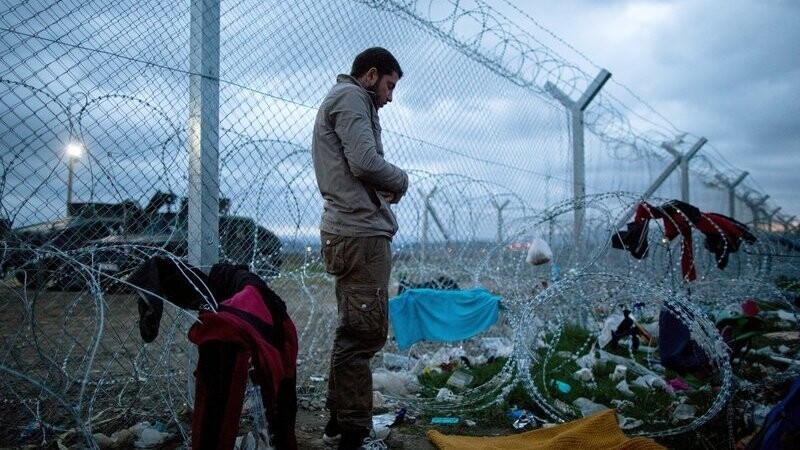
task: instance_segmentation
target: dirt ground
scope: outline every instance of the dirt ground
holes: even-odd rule
[[[300,408],[298,412],[296,428],[296,434],[298,442],[298,450],[305,450],[335,449],[335,446],[325,444],[322,440],[323,430],[328,418],[326,411],[311,411]],[[431,427],[417,423],[405,423],[393,428],[386,441],[389,449],[435,450],[436,448],[427,438],[426,433]]]
[[[137,414],[143,418],[157,417],[164,412],[164,393],[181,392],[186,386],[177,380],[186,379],[186,371],[172,370],[171,361],[185,362],[189,345],[155,346],[143,352],[136,325],[136,303],[130,295],[120,294],[106,295],[100,305],[88,292],[25,292],[16,285],[0,280],[0,343],[4,354],[0,366],[10,367],[35,380],[42,380],[68,399],[77,398],[80,385],[67,376],[55,377],[53,367],[59,368],[59,374],[75,375],[75,379],[82,380],[86,369],[84,354],[92,350],[95,357],[90,382],[101,377],[109,381],[99,389],[90,384],[92,401],[97,412],[112,406],[134,405]],[[73,424],[64,407],[51,398],[30,408],[19,407],[19,398],[37,400],[42,392],[22,378],[3,373],[0,379],[0,447],[15,440],[21,428],[39,414],[49,423],[65,426]],[[490,421],[502,425],[492,426],[479,423],[471,427],[464,425],[430,425],[430,418],[419,417],[412,423],[405,422],[393,428],[386,441],[389,449],[436,450],[426,435],[429,430],[436,429],[445,434],[488,436],[510,435],[517,433],[506,420]],[[296,422],[296,432],[299,450],[324,450],[336,448],[322,442],[323,429],[329,414],[318,405],[300,403]],[[729,426],[724,411],[703,428],[703,433],[718,430],[711,437],[725,449]],[[667,448],[713,448],[713,444],[696,440],[694,435],[687,434],[685,439]],[[771,394],[753,400],[774,405],[783,395]],[[160,377],[131,378],[131,374],[145,373],[157,369]],[[174,310],[166,311],[162,323],[177,323]],[[95,351],[91,346],[94,333],[99,329],[104,332]],[[377,414],[396,412],[392,410],[377,410]],[[141,389],[144,382],[151,383],[149,389]],[[790,355],[797,355],[796,344],[789,344],[795,349]],[[770,384],[767,393],[775,391]],[[742,398],[741,405],[750,400]],[[162,338],[168,334],[165,327]]]
[[[0,281],[0,323],[6,324],[0,331],[0,340],[10,353],[5,357],[24,372],[36,375],[50,366],[42,367],[42,353],[34,351],[28,329],[31,323],[35,323],[41,345],[48,350],[47,354],[61,355],[58,360],[71,361],[62,353],[65,340],[80,341],[79,337],[91,334],[97,325],[94,321],[96,313],[92,296],[81,292],[62,292],[46,291],[37,293],[21,291],[14,282]],[[112,378],[120,373],[130,375],[132,370],[131,365],[141,345],[129,315],[135,313],[135,302],[125,295],[107,295],[104,304],[104,329],[106,338],[97,353],[97,363],[107,377]],[[296,433],[300,450],[334,449],[336,445],[326,445],[322,440],[323,430],[328,418],[327,411],[318,407],[306,408],[299,406],[297,416]],[[392,449],[433,450],[437,448],[427,439],[426,432],[434,426],[417,422],[403,424],[393,428],[385,443]],[[21,410],[19,415],[13,414],[16,410],[3,403],[0,407],[0,433],[18,435],[20,426],[30,421],[30,416],[26,410]],[[26,298],[31,306],[28,312],[24,311],[22,298]],[[13,383],[19,392],[25,392],[23,383]],[[48,420],[58,423],[55,413],[49,414]],[[0,437],[0,447],[4,447],[5,440]],[[387,410],[378,410],[376,414],[391,412]],[[53,410],[60,409],[57,405],[52,405]],[[117,364],[106,364],[115,359]],[[180,348],[172,348],[173,353]],[[99,401],[105,399],[101,394]],[[65,311],[64,305],[70,306]]]

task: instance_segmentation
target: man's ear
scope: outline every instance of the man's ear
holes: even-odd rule
[[[365,78],[369,85],[373,85],[378,79],[378,73],[377,68],[373,67],[372,67],[365,73]]]

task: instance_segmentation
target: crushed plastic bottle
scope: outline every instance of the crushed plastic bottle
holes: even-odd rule
[[[437,401],[455,402],[459,400],[460,396],[454,394],[453,392],[446,388],[441,388],[438,392],[436,398]]]
[[[460,371],[455,371],[447,380],[446,384],[454,387],[459,389],[463,389],[467,387],[473,380],[473,376],[467,373]]]

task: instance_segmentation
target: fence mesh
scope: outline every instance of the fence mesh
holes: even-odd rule
[[[682,292],[678,245],[658,247],[661,237],[652,231],[653,257],[636,263],[609,248],[609,236],[673,158],[660,147],[681,134],[623,86],[610,82],[586,110],[586,198],[573,199],[572,121],[569,112],[543,87],[549,82],[575,101],[587,90],[600,69],[565,59],[572,49],[557,37],[543,33],[503,3],[366,0],[221,2],[219,55],[218,202],[205,201],[203,208],[219,213],[219,260],[248,265],[285,300],[299,334],[298,391],[307,404],[320,404],[336,314],[332,280],[324,271],[319,257],[318,226],[322,205],[311,166],[310,143],[316,108],[339,73],[347,73],[353,56],[373,44],[391,49],[405,71],[391,104],[380,112],[387,159],[410,172],[410,192],[396,208],[401,230],[394,240],[393,288],[401,279],[414,284],[446,276],[462,287],[483,286],[504,297],[506,319],[482,336],[515,343],[508,364],[489,382],[467,393],[453,408],[483,408],[508,392],[508,386],[521,381],[544,410],[560,420],[575,416],[577,410],[560,408],[530,373],[547,373],[554,355],[536,353],[531,346],[571,323],[576,308],[596,322],[615,295],[649,294],[648,307],[669,304],[684,323],[699,331],[701,344],[712,354],[720,340]],[[190,209],[191,99],[191,1],[38,1],[4,3],[0,8],[0,215],[2,239],[0,390],[0,445],[64,442],[97,446],[93,433],[109,432],[145,419],[163,421],[182,440],[189,442],[193,347],[185,337],[194,315],[168,304],[157,341],[144,345],[138,336],[136,298],[124,280],[139,263],[154,255],[184,258],[190,253],[189,225],[197,218]],[[760,240],[751,252],[732,255],[729,268],[722,273],[709,256],[696,256],[697,269],[704,274],[692,299],[722,308],[750,295],[783,302],[787,297],[771,283],[777,275],[796,276],[796,239],[765,204],[756,183],[748,178],[735,189],[735,217],[755,230]],[[703,211],[729,212],[728,184],[742,172],[711,155],[694,158],[690,165],[691,201]],[[695,429],[716,415],[731,394],[729,362],[720,356],[714,362],[723,391],[707,396],[704,412],[687,425],[642,427],[639,434],[677,433]],[[550,266],[531,269],[523,260],[533,237],[549,241],[555,255]],[[656,191],[652,203],[682,196],[679,169]],[[416,346],[406,361],[443,349],[442,345]],[[577,237],[573,225],[576,210],[587,217]],[[545,295],[533,289],[542,279],[556,283]],[[699,137],[687,136],[675,146],[684,153]],[[401,352],[391,342],[378,365]],[[580,300],[608,291],[595,305]],[[437,408],[433,401],[419,400],[419,408]],[[485,342],[475,339],[463,345],[477,349]],[[703,255],[702,243],[696,241],[694,255]],[[528,321],[532,313],[544,321]]]

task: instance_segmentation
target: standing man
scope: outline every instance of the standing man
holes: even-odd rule
[[[358,449],[372,438],[372,377],[369,360],[385,345],[388,329],[388,285],[391,267],[390,241],[398,229],[397,220],[389,205],[398,202],[407,191],[409,178],[404,171],[384,159],[378,110],[392,101],[393,91],[403,74],[398,62],[387,49],[376,47],[361,52],[353,62],[350,75],[340,74],[320,106],[313,129],[312,156],[317,182],[324,201],[320,230],[323,257],[327,272],[335,276],[335,289],[338,308],[338,323],[335,333],[330,364],[327,405],[331,415],[323,436],[326,441],[341,435],[338,450]]]

